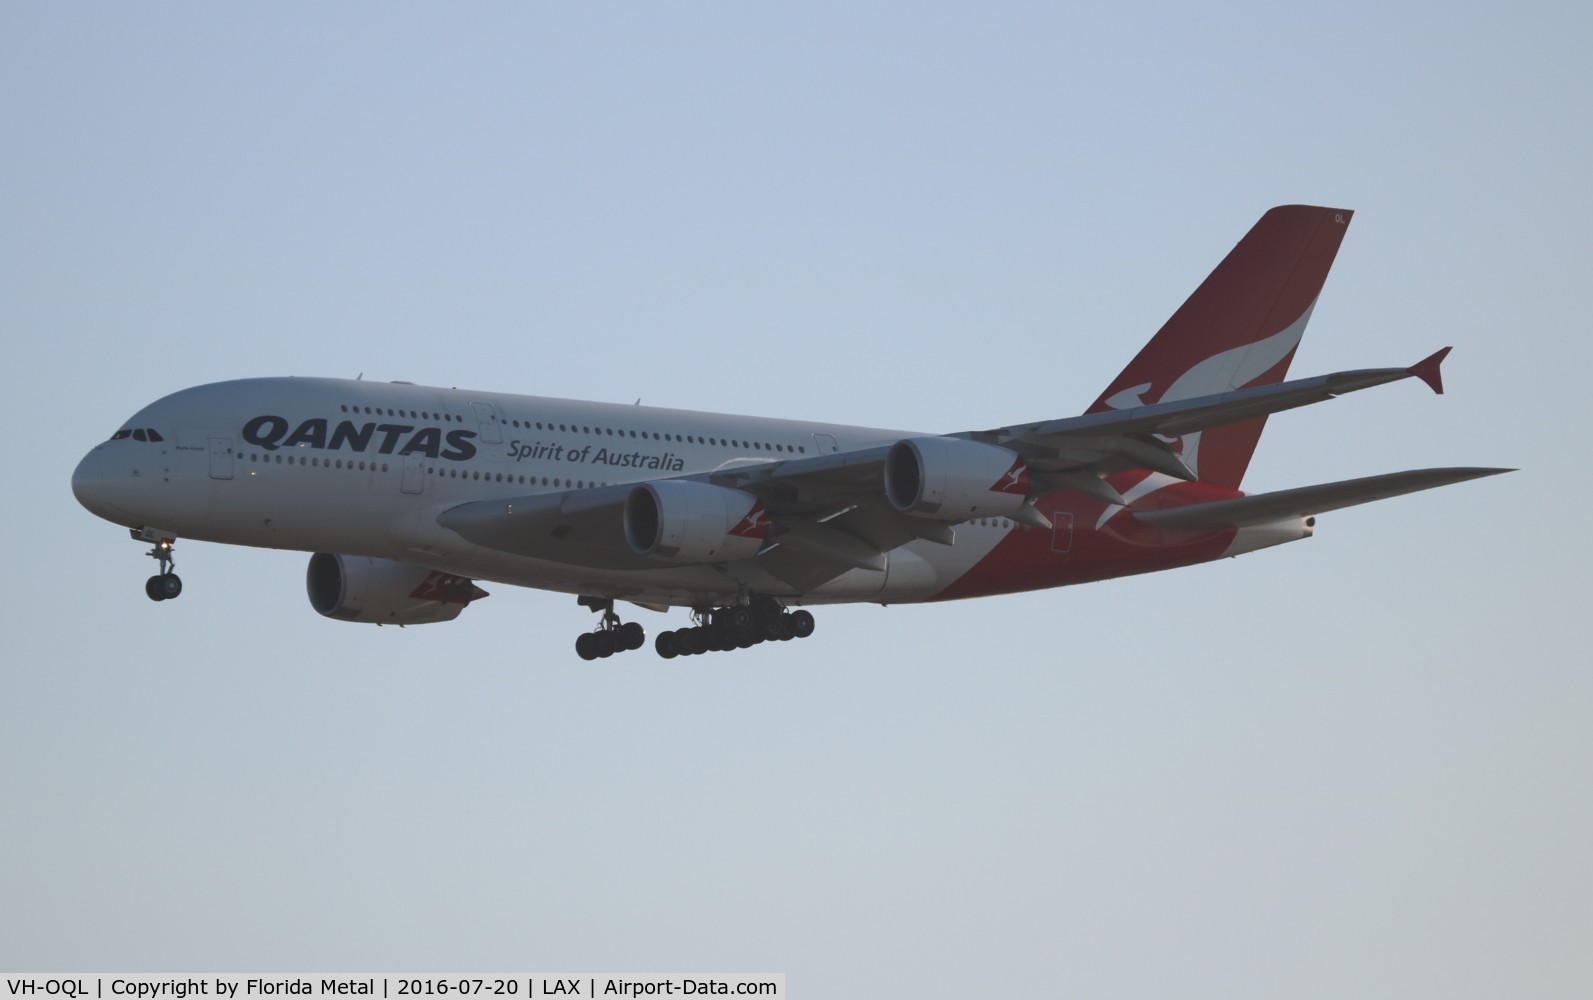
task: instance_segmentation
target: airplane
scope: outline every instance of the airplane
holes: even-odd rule
[[[656,611],[689,608],[692,624],[656,635],[654,648],[663,659],[808,637],[815,629],[812,605],[946,601],[1077,584],[1198,564],[1310,537],[1318,515],[1341,508],[1514,470],[1495,468],[1427,468],[1252,495],[1239,488],[1268,415],[1412,377],[1441,394],[1445,347],[1409,368],[1365,369],[1286,381],[1287,372],[1353,214],[1350,210],[1294,205],[1268,210],[1089,408],[1077,416],[942,434],[332,378],[272,377],[220,382],[177,391],[143,408],[83,458],[72,476],[73,494],[91,513],[129,529],[160,565],[144,590],[156,602],[181,594],[172,548],[179,538],[310,552],[306,582],[310,606],[330,619],[402,626],[453,620],[485,593],[478,580],[571,593],[599,619],[576,640],[576,654],[589,661],[642,647],[646,631],[615,612],[620,601]]]

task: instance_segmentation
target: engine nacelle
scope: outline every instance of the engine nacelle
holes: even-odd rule
[[[1026,464],[1020,456],[1006,448],[958,438],[922,437],[901,440],[891,447],[885,466],[885,490],[888,501],[900,512],[941,520],[960,521],[978,517],[1012,516],[1027,502],[1029,485]]]
[[[317,553],[311,556],[305,582],[311,606],[323,616],[347,621],[403,625],[420,624],[454,620],[470,602],[488,595],[470,580],[408,564],[370,557]]]
[[[627,497],[623,515],[625,541],[638,554],[679,564],[702,564],[751,558],[763,547],[769,524],[762,504],[753,495],[737,490],[689,480],[658,480],[636,486]]]

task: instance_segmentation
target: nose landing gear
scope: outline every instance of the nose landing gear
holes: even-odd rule
[[[145,593],[153,601],[163,601],[173,599],[181,595],[183,586],[181,579],[172,571],[175,565],[172,553],[176,537],[160,530],[146,527],[131,529],[130,533],[133,540],[153,542],[153,548],[146,554],[158,561],[160,572],[146,580]]]

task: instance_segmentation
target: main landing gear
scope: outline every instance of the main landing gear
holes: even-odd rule
[[[655,651],[664,659],[713,651],[744,649],[766,641],[785,641],[795,638],[805,638],[813,633],[815,625],[814,616],[806,610],[786,611],[771,598],[757,598],[750,604],[715,609],[695,608],[692,615],[699,624],[693,627],[659,633],[655,641]]]
[[[182,593],[182,580],[173,572],[174,560],[172,553],[175,539],[152,529],[131,529],[131,536],[136,540],[154,542],[154,547],[146,554],[159,562],[160,572],[146,580],[145,592],[150,599],[158,602],[176,598]]]
[[[621,623],[613,608],[613,600],[582,596],[578,600],[581,605],[602,613],[602,618],[596,630],[578,636],[575,645],[577,654],[585,661],[609,657],[615,653],[638,649],[645,644],[645,631],[638,622]]]
[[[769,597],[756,597],[749,603],[719,608],[701,607],[693,609],[694,626],[660,633],[655,640],[655,651],[664,659],[715,651],[742,649],[767,641],[784,641],[811,636],[815,626],[814,616],[806,610],[787,611]],[[596,630],[581,634],[576,641],[576,652],[584,660],[593,660],[640,648],[645,643],[645,632],[639,623],[620,623],[611,599],[583,596],[578,599],[579,604],[603,615]]]

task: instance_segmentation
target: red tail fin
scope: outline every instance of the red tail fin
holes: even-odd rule
[[[1284,205],[1265,214],[1086,412],[1122,409],[1283,381],[1314,305],[1353,214],[1350,210]],[[1187,435],[1173,445],[1201,480],[1237,489],[1264,427],[1265,417]]]

